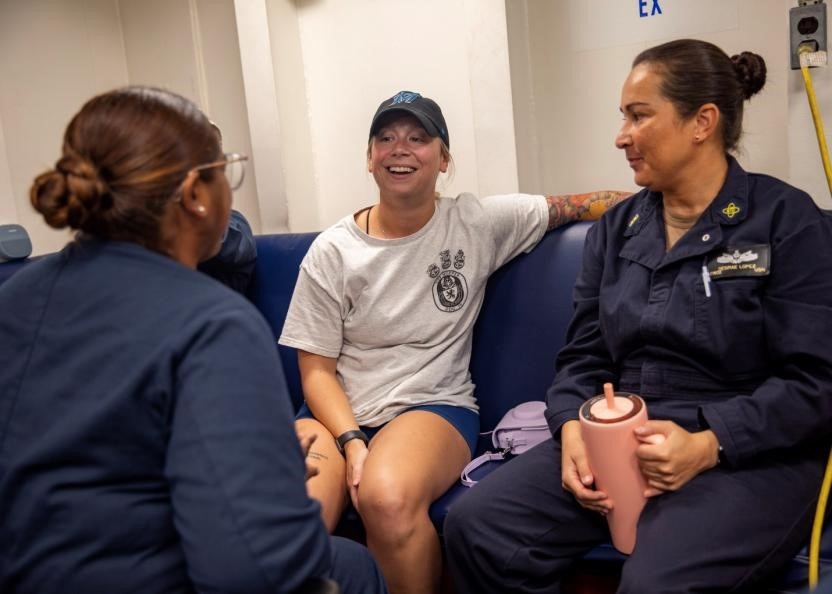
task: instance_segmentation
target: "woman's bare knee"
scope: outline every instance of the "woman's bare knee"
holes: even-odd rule
[[[371,478],[367,478],[361,482],[358,492],[358,509],[368,533],[392,544],[404,542],[414,533],[419,523],[429,521],[427,513],[428,502],[417,501],[399,485],[393,484],[387,481],[375,481]]]

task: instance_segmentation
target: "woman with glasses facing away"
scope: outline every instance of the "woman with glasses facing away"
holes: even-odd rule
[[[216,254],[229,222],[232,190],[242,182],[243,156],[222,154],[218,135],[197,107],[179,95],[148,87],[129,87],[93,97],[71,121],[65,133],[62,154],[54,168],[35,178],[30,202],[51,227],[74,229],[75,237],[62,251],[28,265],[0,287],[0,468],[0,592],[98,592],[293,592],[318,579],[335,579],[346,594],[386,591],[370,554],[357,544],[328,537],[317,504],[306,495],[304,451],[310,442],[298,443],[276,346],[266,322],[243,297],[195,270],[198,263]]]

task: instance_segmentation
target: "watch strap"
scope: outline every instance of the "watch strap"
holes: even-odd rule
[[[342,455],[346,454],[344,448],[348,442],[354,439],[360,439],[366,446],[369,440],[364,432],[359,429],[355,429],[353,430],[349,430],[339,435],[336,439],[336,444]]]

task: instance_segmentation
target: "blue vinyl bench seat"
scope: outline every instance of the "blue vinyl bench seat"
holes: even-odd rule
[[[572,311],[572,288],[578,273],[584,239],[589,223],[577,223],[550,232],[531,253],[521,255],[496,272],[488,282],[485,299],[475,328],[470,368],[481,413],[481,428],[483,432],[491,430],[511,407],[528,400],[543,400],[554,375],[556,354],[562,346]],[[317,233],[288,233],[256,236],[258,259],[248,296],[266,318],[277,338],[280,334],[302,260]],[[807,585],[808,547],[805,547],[784,570],[778,584],[772,586],[774,592],[800,592]],[[298,407],[303,399],[295,349],[280,346],[279,350],[293,404]],[[432,505],[430,514],[440,533],[448,510],[467,488],[459,482]],[[582,565],[620,564],[624,557],[608,544],[593,548],[584,559]],[[826,529],[821,545],[821,576],[832,576],[832,537]],[[0,283],[36,257],[25,261],[0,263]],[[500,463],[490,462],[474,472],[474,478],[480,478],[497,467]],[[482,435],[478,454],[491,448],[490,436]]]

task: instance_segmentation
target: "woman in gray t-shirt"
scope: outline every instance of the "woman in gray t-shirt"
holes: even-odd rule
[[[548,229],[579,218],[596,218],[606,207],[627,194],[615,192],[556,197],[516,194],[478,199],[467,193],[454,198],[436,197],[436,180],[450,165],[448,129],[438,104],[416,93],[404,91],[381,103],[371,123],[367,164],[379,188],[379,202],[339,221],[316,238],[303,262],[280,342],[297,349],[306,402],[298,413],[298,432],[318,434],[310,453],[321,472],[308,482],[310,495],[322,502],[324,521],[332,531],[350,497],[365,524],[368,545],[379,563],[392,593],[437,592],[442,568],[438,537],[428,515],[429,505],[452,485],[476,448],[479,418],[469,371],[471,336],[489,275],[512,257],[533,247]]]

